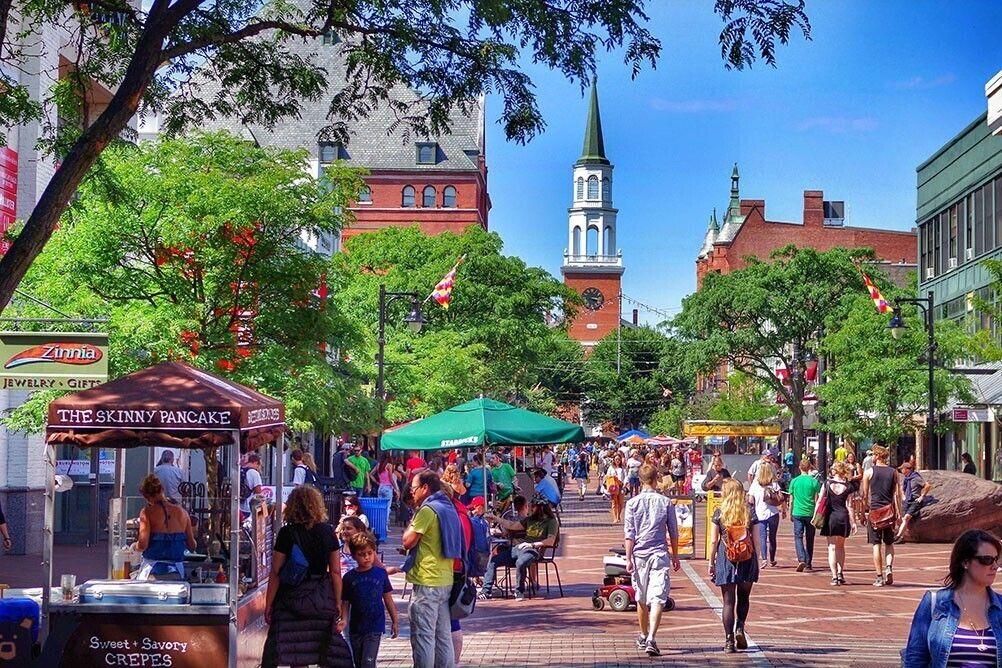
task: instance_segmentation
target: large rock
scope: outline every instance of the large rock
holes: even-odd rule
[[[919,472],[925,481],[933,485],[932,490],[927,494],[920,521],[912,521],[906,534],[906,540],[918,542],[952,542],[967,529],[981,529],[990,531],[998,535],[1002,534],[1002,485],[960,472],[937,470],[924,470]]]

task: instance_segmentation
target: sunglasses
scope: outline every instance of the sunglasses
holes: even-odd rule
[[[976,561],[980,564],[984,566],[991,566],[999,564],[999,556],[985,555],[976,555],[971,558]]]

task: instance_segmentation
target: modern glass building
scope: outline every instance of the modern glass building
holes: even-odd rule
[[[982,264],[985,259],[1002,259],[1002,136],[993,135],[984,113],[917,168],[917,202],[919,295],[934,294],[936,319],[969,319],[975,328],[991,330],[1002,337],[1002,324],[974,310],[974,295],[993,301],[1001,298],[992,288],[990,276]],[[1002,393],[991,391],[992,396],[980,396],[977,406],[958,407],[945,417],[955,422],[956,428],[928,452],[927,468],[958,469],[962,452],[970,454],[981,478],[1002,480],[1002,453],[999,418],[1002,414]],[[1002,369],[997,374],[976,379],[977,390],[1001,374]]]

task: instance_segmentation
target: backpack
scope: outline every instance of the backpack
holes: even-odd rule
[[[481,577],[485,575],[490,557],[490,549],[489,526],[482,517],[470,516],[473,538],[468,557],[469,567],[469,575],[476,577]]]
[[[475,561],[475,550],[477,529],[473,519],[479,519],[468,515],[465,510],[461,513],[457,507],[457,512],[460,522],[463,527],[469,526],[471,539],[468,545],[466,541],[466,531],[463,532],[463,558],[456,560],[458,570],[453,573],[454,579],[449,599],[450,619],[459,620],[471,615],[475,607],[477,596],[477,588],[472,578]]]
[[[297,469],[302,468],[304,471],[304,483],[316,487],[318,487],[319,480],[317,474],[308,467],[304,465],[299,465],[295,467]]]
[[[240,475],[240,497],[241,501],[250,497],[253,491],[249,486],[247,479],[247,473],[251,467],[242,467]]]
[[[294,534],[295,538],[293,544],[292,549],[281,569],[279,577],[281,583],[290,586],[297,586],[305,580],[309,571],[309,564],[305,554],[296,540],[299,534]]]
[[[735,525],[731,526],[723,527],[722,538],[724,545],[726,558],[731,562],[735,564],[746,561],[755,557],[753,540],[747,526],[741,525]]]
[[[774,506],[779,506],[783,504],[785,499],[782,491],[771,486],[763,488],[763,500],[767,505]]]

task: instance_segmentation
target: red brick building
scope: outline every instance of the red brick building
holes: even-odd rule
[[[573,167],[573,200],[568,212],[568,245],[561,270],[565,283],[582,295],[585,304],[569,328],[569,335],[587,348],[591,348],[602,338],[620,326],[621,312],[621,280],[624,270],[621,252],[616,249],[616,226],[618,210],[613,207],[612,194],[612,165],[605,155],[597,93],[597,88],[593,85],[582,154]]]
[[[903,278],[905,271],[917,268],[917,232],[845,226],[844,203],[826,201],[821,190],[805,190],[803,197],[803,219],[798,223],[767,220],[765,200],[740,199],[738,170],[736,164],[732,176],[731,199],[723,224],[717,223],[716,212],[711,216],[703,245],[696,260],[697,287],[701,285],[703,277],[710,272],[726,273],[744,267],[746,257],[768,258],[773,251],[790,244],[824,251],[837,247],[872,247],[878,258],[887,263],[886,269],[893,279]]]

